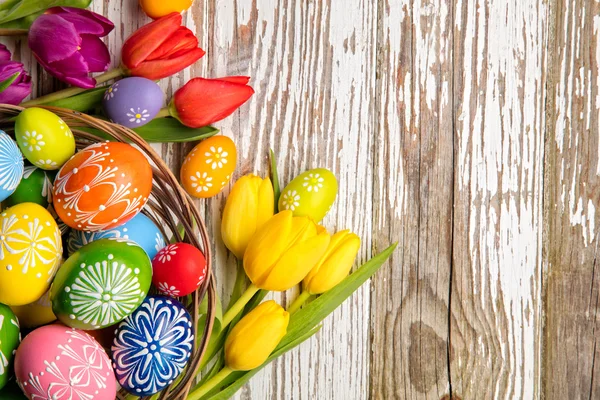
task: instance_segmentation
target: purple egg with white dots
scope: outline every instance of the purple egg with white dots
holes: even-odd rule
[[[109,87],[105,93],[103,102],[104,110],[109,119],[114,122],[129,128],[135,128],[140,127],[150,122],[160,111],[164,101],[164,94],[158,84],[151,80],[139,77],[131,77],[120,80]]]

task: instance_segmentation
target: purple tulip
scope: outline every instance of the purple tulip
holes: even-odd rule
[[[14,82],[10,86],[0,93],[0,103],[18,105],[26,97],[31,93],[31,78],[24,69],[23,64],[19,62],[11,60],[11,53],[4,45],[0,44],[0,82],[4,81],[18,72],[20,73]]]
[[[56,7],[49,9],[35,20],[29,31],[29,45],[37,60],[50,74],[67,83],[83,88],[94,88],[97,81],[88,75],[92,72],[103,72],[107,70],[110,64],[110,55],[106,46],[100,38],[109,34],[114,28],[114,24],[102,16],[93,12],[76,8],[66,7]]]

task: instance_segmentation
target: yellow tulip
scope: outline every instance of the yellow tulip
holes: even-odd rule
[[[139,0],[139,4],[147,15],[152,18],[155,19],[162,17],[174,12],[180,13],[190,8],[193,3],[193,0]]]
[[[311,294],[321,294],[331,289],[340,283],[343,279],[347,277],[356,259],[361,243],[360,238],[349,230],[345,230],[337,233],[332,236],[329,246],[325,254],[315,267],[310,271],[303,281],[303,289]]]
[[[273,291],[284,291],[300,283],[325,254],[330,242],[330,236],[324,228],[318,227],[309,217],[293,217],[292,211],[283,211],[271,218],[262,228],[258,230],[249,243],[244,256],[244,269],[254,286],[261,289]]]
[[[239,259],[243,259],[246,248],[251,238],[274,214],[274,196],[272,184],[269,178],[263,179],[255,175],[251,174],[242,177],[235,183],[227,200],[224,209],[221,230],[223,240],[228,249]]]
[[[227,367],[232,370],[247,371],[255,368],[263,364],[279,343],[286,333],[289,321],[289,313],[274,301],[270,300],[259,305],[240,320],[231,331],[225,342],[225,362]]]

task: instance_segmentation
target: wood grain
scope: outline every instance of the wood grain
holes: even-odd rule
[[[545,350],[543,379],[545,384],[545,399],[594,399],[600,397],[600,321],[598,317],[600,301],[600,271],[597,267],[598,245],[598,216],[595,210],[600,206],[599,117],[600,102],[598,81],[600,69],[600,2],[589,0],[552,2],[551,24],[554,37],[549,48],[549,57],[552,61],[548,81],[548,132],[546,145],[545,214],[547,229],[545,237],[546,271],[545,328]]]

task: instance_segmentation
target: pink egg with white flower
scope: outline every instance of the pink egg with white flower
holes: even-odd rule
[[[85,332],[58,324],[38,328],[25,337],[18,349],[15,358],[15,373],[18,384],[29,399],[114,399],[116,395],[116,379],[112,370],[109,357],[97,341]]]
[[[195,247],[186,243],[175,243],[167,246],[158,252],[152,262],[153,274],[152,281],[154,286],[163,294],[174,297],[178,297],[185,296],[195,291],[204,283],[207,273],[207,262],[203,253]]]

